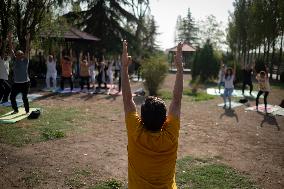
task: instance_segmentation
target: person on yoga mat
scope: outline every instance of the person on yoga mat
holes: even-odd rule
[[[70,57],[68,56],[64,56],[62,60],[61,61],[62,76],[61,77],[61,90],[64,90],[64,84],[65,80],[68,80],[70,84],[70,89],[72,92],[73,88],[73,79],[72,62],[73,58],[72,57],[72,51],[70,48]]]
[[[83,58],[81,58],[82,56],[82,54],[80,54],[80,61],[81,59],[80,66],[80,81],[81,91],[83,90],[85,82],[87,85],[88,92],[90,89],[90,81],[89,83],[90,78],[89,65],[89,60],[87,56],[83,56]]]
[[[223,61],[221,61],[220,69],[218,75],[218,80],[219,78],[218,82],[218,86],[219,92],[220,93],[221,86],[225,87],[224,86],[224,77],[225,73],[224,75],[226,69],[225,64],[224,65]]]
[[[127,42],[123,41],[122,66],[122,91],[126,125],[128,137],[128,188],[131,189],[159,188],[172,189],[176,189],[175,174],[175,168],[177,155],[178,141],[180,125],[181,102],[183,90],[182,43],[178,44],[177,52],[174,60],[177,70],[175,84],[173,91],[173,98],[170,104],[168,114],[167,113],[167,109],[164,101],[158,97],[150,96],[146,97],[144,104],[141,107],[141,117],[138,115],[131,91],[128,73],[128,67],[131,63],[131,57],[128,56],[127,47]]]
[[[253,86],[252,81],[253,67],[254,69],[255,65],[254,60],[252,64],[245,64],[247,65],[242,64],[243,74],[243,78],[242,93],[244,96],[244,92],[246,85],[249,85],[250,89],[250,95],[252,95]]]
[[[54,54],[50,54],[47,59],[46,64],[47,69],[46,78],[46,83],[47,89],[50,89],[50,78],[52,79],[53,87],[55,90],[56,88],[56,81],[57,75],[56,64],[56,60]]]
[[[9,64],[11,60],[11,57],[13,53],[12,48],[12,33],[9,32],[8,35],[8,44],[9,42],[8,48],[9,46],[8,51],[7,51],[5,46],[3,46],[2,45],[2,41],[0,38],[0,49],[3,47],[3,51],[1,55],[0,56],[0,103],[4,103],[8,102],[8,98],[11,91],[11,87],[8,81],[9,73]]]
[[[24,105],[26,113],[29,113],[29,102],[27,96],[29,91],[30,85],[30,80],[28,72],[29,62],[29,49],[30,39],[30,35],[29,32],[26,36],[26,49],[24,54],[21,50],[17,50],[14,65],[14,69],[13,67],[14,73],[14,82],[12,86],[12,89],[10,97],[12,107],[14,111],[13,113],[18,113],[18,109],[16,100],[16,96],[20,93],[22,93],[22,98]]]
[[[231,98],[234,88],[234,82],[236,71],[236,62],[234,62],[234,67],[233,69],[231,68],[230,67],[225,70],[224,83],[225,88],[224,89],[223,99],[224,101],[224,108],[226,108],[226,100],[228,97],[229,103],[229,109],[231,109]]]
[[[270,88],[268,73],[268,69],[266,66],[266,71],[260,71],[258,75],[257,73],[256,79],[258,80],[259,87],[259,91],[257,95],[256,102],[256,108],[258,112],[259,97],[263,94],[264,94],[264,98],[265,110],[266,114],[267,112],[267,98],[269,94]]]

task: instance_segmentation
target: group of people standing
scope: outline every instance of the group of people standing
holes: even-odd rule
[[[9,94],[10,96],[11,104],[14,111],[13,114],[18,113],[18,109],[16,100],[16,96],[20,93],[22,94],[22,98],[24,106],[26,113],[29,113],[29,102],[27,96],[29,91],[30,85],[30,80],[28,72],[29,60],[29,52],[30,36],[28,33],[26,36],[26,47],[25,52],[18,50],[15,54],[14,51],[12,41],[12,33],[8,33],[8,45],[7,47],[4,45],[4,50],[0,57],[0,99],[2,104],[8,102]],[[10,69],[9,65],[11,60],[13,60],[13,83],[11,87],[8,81],[9,77]],[[0,46],[3,45],[1,39]]]
[[[256,72],[255,67],[255,63],[253,60],[252,64],[246,64],[242,63],[243,78],[242,93],[244,96],[245,87],[248,85],[250,88],[250,94],[252,97],[253,85],[252,79],[255,72],[256,76],[256,80],[258,81],[259,89],[256,99],[256,108],[258,112],[259,99],[262,94],[264,94],[265,113],[266,111],[267,113],[267,98],[269,94],[270,90],[270,86],[269,82],[268,71],[267,67],[263,70],[258,73]],[[233,68],[227,67],[221,61],[221,67],[219,73],[219,83],[218,81],[219,92],[220,94],[220,89],[222,85],[224,88],[223,101],[224,99],[224,108],[226,108],[226,101],[228,98],[229,104],[229,110],[231,107],[231,97],[234,90],[234,83],[236,76],[236,63],[234,63],[234,67]]]
[[[97,82],[98,86],[96,87],[99,89],[103,88],[107,89],[107,84],[110,84],[110,91],[114,87],[113,83],[114,79],[119,79],[119,91],[121,90],[120,79],[120,72],[121,64],[119,58],[115,60],[111,60],[107,61],[103,58],[99,62],[93,55],[90,59],[90,56],[88,52],[86,56],[81,53],[79,59],[79,68],[80,86],[82,91],[85,85],[87,86],[87,90],[90,90],[91,84],[94,89]],[[65,81],[69,82],[71,92],[74,88],[73,77],[73,59],[72,52],[70,49],[70,56],[64,55],[60,62],[61,72],[60,90],[64,90]],[[46,80],[46,84],[47,88],[50,88],[50,79],[54,80],[53,81],[53,88],[56,88],[56,80],[57,76],[56,63],[57,62],[53,55],[49,55],[46,62],[47,69]],[[114,69],[115,73],[112,73]],[[104,84],[104,87],[101,86]]]

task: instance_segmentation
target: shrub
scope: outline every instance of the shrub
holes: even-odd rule
[[[210,44],[210,41],[207,41],[203,47],[203,48],[197,51],[195,59],[192,66],[192,77],[194,81],[199,75],[200,77],[200,81],[203,82],[217,77],[219,69],[219,63],[218,65],[219,60],[218,55],[214,50],[212,44]]]
[[[149,93],[149,95],[157,95],[158,90],[160,86],[163,82],[168,71],[168,66],[164,57],[162,56],[153,56],[148,58],[143,61],[142,62],[141,70],[142,76],[145,80],[144,84]]]

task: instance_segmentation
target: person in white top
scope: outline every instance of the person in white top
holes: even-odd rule
[[[56,60],[53,55],[49,55],[46,62],[47,69],[46,78],[46,83],[47,89],[50,89],[50,78],[52,78],[53,87],[55,90],[56,86],[57,71],[56,68]]]
[[[9,50],[8,54],[6,51],[6,47],[3,47],[3,50],[4,49],[0,56],[0,102],[3,103],[7,102],[8,100],[9,95],[11,91],[11,87],[8,81],[9,73],[9,64],[11,60],[11,55],[13,54],[12,47],[12,33],[9,32],[8,35]],[[2,46],[2,41],[0,38],[0,50]]]
[[[108,62],[107,74],[108,76],[108,82],[110,85],[110,90],[109,88],[108,95],[110,93],[113,87],[113,67],[114,61],[112,60]]]
[[[232,69],[233,68],[228,68],[225,70],[224,83],[224,87],[225,87],[223,96],[224,104],[224,108],[226,108],[226,100],[228,97],[229,103],[229,109],[231,109],[231,98],[234,88],[234,83],[236,71],[236,64],[234,61],[234,68]]]
[[[224,73],[226,69],[225,65],[224,64],[222,60],[221,63],[221,64],[218,76],[219,81],[218,79],[218,84],[219,94],[220,92],[221,86],[225,87],[224,86],[224,77],[225,73]]]
[[[93,56],[91,60],[90,61],[89,71],[90,73],[90,80],[93,87],[94,88],[95,88],[96,76],[96,67],[97,61],[95,57]],[[89,58],[89,53],[88,56]]]
[[[256,77],[256,78],[258,81],[259,87],[259,91],[257,95],[256,102],[256,108],[258,112],[259,97],[263,94],[264,94],[264,98],[265,110],[266,114],[267,112],[267,98],[269,94],[270,90],[270,87],[268,73],[268,69],[266,66],[266,71],[260,71],[259,75],[258,73]]]

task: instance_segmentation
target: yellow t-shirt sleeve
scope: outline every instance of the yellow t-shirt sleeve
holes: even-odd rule
[[[180,119],[177,117],[173,115],[168,115],[166,124],[164,129],[176,138],[178,138],[179,134],[180,124]]]
[[[125,117],[126,126],[128,134],[132,134],[131,133],[135,132],[140,125],[140,118],[137,112],[130,112],[126,114]]]

